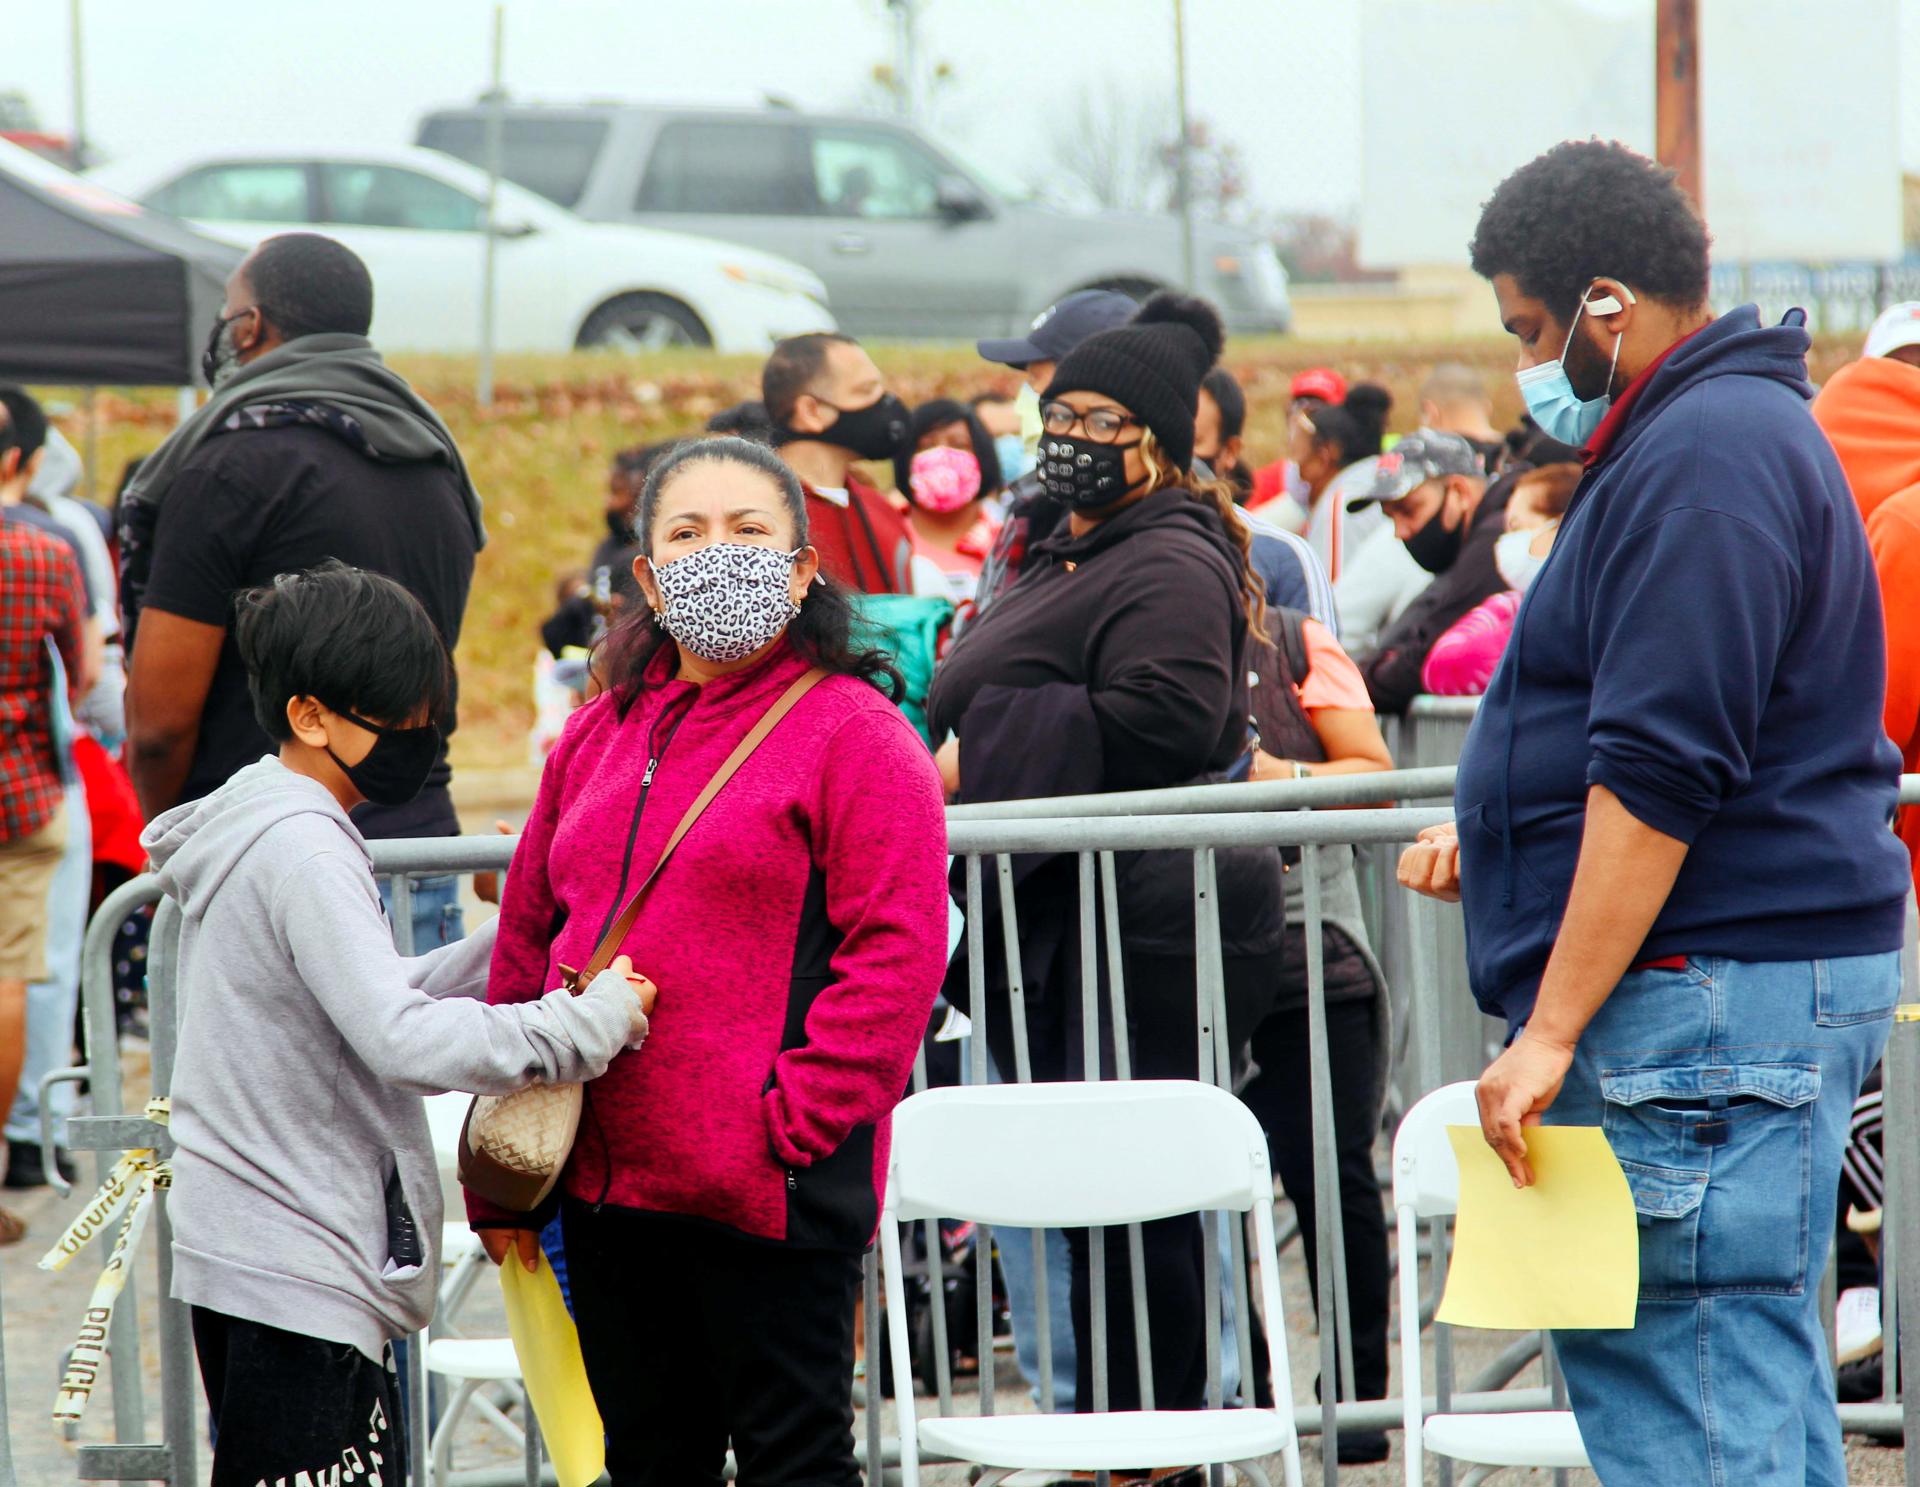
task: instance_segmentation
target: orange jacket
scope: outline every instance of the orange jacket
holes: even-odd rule
[[[1887,643],[1888,685],[1883,717],[1887,733],[1902,751],[1904,772],[1920,772],[1920,368],[1888,358],[1869,358],[1847,365],[1830,379],[1814,402],[1812,412],[1832,442],[1862,513],[1881,588]],[[1916,884],[1920,886],[1920,808],[1909,807],[1900,812],[1899,831],[1913,858]]]

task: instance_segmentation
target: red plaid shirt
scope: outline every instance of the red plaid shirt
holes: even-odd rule
[[[55,643],[71,677],[80,664],[85,600],[78,562],[72,551],[50,536],[16,523],[0,523],[0,841],[16,840],[36,832],[50,819],[64,798],[61,773],[53,739],[53,669],[45,647],[49,639]]]

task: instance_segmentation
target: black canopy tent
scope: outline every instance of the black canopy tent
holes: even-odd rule
[[[186,385],[198,379],[198,353],[223,299],[225,279],[243,255],[242,250],[196,233],[171,217],[139,207],[17,147],[0,141],[0,380],[69,385]]]

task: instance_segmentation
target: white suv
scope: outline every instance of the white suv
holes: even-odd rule
[[[215,156],[131,159],[99,167],[88,179],[245,246],[288,230],[312,229],[347,244],[367,262],[375,284],[374,340],[385,350],[466,353],[478,348],[487,180],[482,172],[435,150],[401,148],[343,151],[230,151]],[[496,345],[502,350],[556,352],[582,347],[709,346],[727,352],[762,353],[779,337],[836,327],[821,279],[800,265],[765,252],[673,231],[592,223],[504,180],[498,195]]]

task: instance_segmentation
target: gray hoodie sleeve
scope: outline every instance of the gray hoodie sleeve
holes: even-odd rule
[[[455,996],[486,1000],[490,962],[498,926],[497,917],[484,922],[462,939],[403,960],[409,985],[436,999]]]
[[[575,1082],[598,1077],[630,1038],[633,994],[614,977],[602,978],[580,997],[557,991],[533,1002],[494,1006],[461,995],[437,999],[420,985],[461,962],[421,967],[395,952],[365,861],[327,850],[305,860],[284,879],[272,902],[273,928],[306,985],[358,1056],[375,1074],[397,1086],[423,1092],[509,1093],[532,1082]]]

